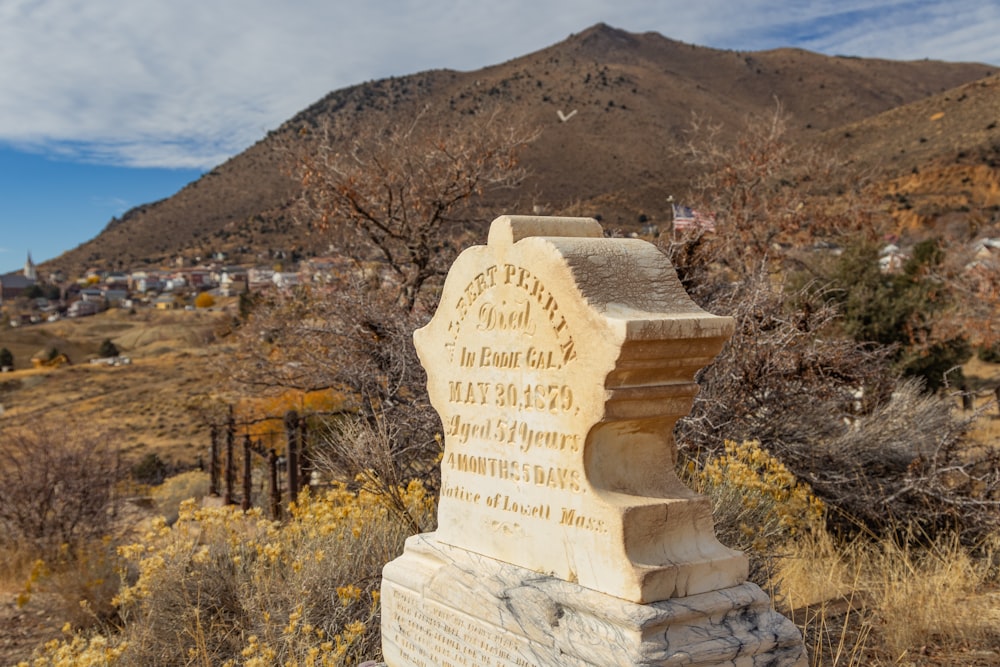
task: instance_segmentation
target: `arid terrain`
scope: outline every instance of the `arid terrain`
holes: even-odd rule
[[[154,451],[164,461],[182,468],[195,465],[208,449],[209,428],[200,418],[199,406],[217,389],[217,380],[211,369],[212,358],[221,352],[215,337],[215,326],[229,316],[221,310],[173,311],[169,312],[146,309],[134,314],[118,308],[95,316],[4,330],[0,337],[0,345],[11,350],[17,363],[15,372],[0,375],[0,402],[6,424],[27,424],[57,414],[83,422],[98,422],[119,435],[125,457],[133,459]],[[132,363],[119,366],[89,364],[104,339],[110,339]],[[72,364],[53,368],[31,368],[30,357],[50,345],[68,356]]]
[[[600,24],[541,51],[474,72],[432,71],[366,83],[332,92],[171,198],[134,208],[93,239],[38,268],[40,277],[61,273],[64,288],[92,270],[95,283],[109,272],[192,268],[210,257],[241,268],[266,267],[276,273],[300,259],[346,255],[333,226],[320,231],[294,209],[302,184],[292,176],[292,160],[310,134],[324,127],[333,134],[333,148],[348,146],[353,136],[419,120],[437,128],[454,128],[483,112],[507,113],[539,131],[520,157],[528,175],[518,189],[490,194],[470,231],[478,244],[492,215],[508,212],[595,216],[609,233],[634,233],[648,225],[670,225],[673,201],[689,204],[698,195],[697,170],[681,158],[693,124],[706,128],[721,145],[736,145],[748,122],[759,125],[780,109],[785,115],[790,154],[826,157],[838,165],[829,180],[808,176],[794,183],[796,196],[781,201],[790,216],[846,201],[863,201],[880,221],[878,245],[905,236],[910,242],[939,237],[950,250],[1000,236],[1000,69],[977,63],[905,62],[826,56],[790,49],[748,53],[716,50],[678,42],[654,33],[632,34]],[[273,330],[248,326],[230,336],[238,298],[218,296],[213,307],[158,310],[149,305],[110,309],[98,315],[0,328],[0,346],[14,354],[14,371],[0,374],[0,429],[31,426],[50,419],[99,426],[114,438],[128,466],[153,453],[172,473],[202,468],[207,458],[211,421],[233,398],[220,369],[242,333],[271,345]],[[45,591],[18,607],[32,559],[13,549],[18,576],[0,572],[0,666],[27,657],[38,642],[59,635],[66,602]],[[962,455],[1000,443],[1000,410],[993,391],[1000,383],[1000,365],[976,357],[975,350],[962,368],[977,413],[963,411],[960,387],[947,385],[938,393],[954,403],[954,415],[976,416]],[[911,647],[891,665],[1000,665],[1000,652],[971,641],[975,653],[939,652],[942,637],[931,637],[919,654]],[[989,584],[963,593],[991,620],[998,613],[995,567]],[[765,253],[782,245],[812,252],[812,229],[804,223],[796,234],[763,246]],[[844,630],[841,640],[863,646],[869,622],[884,622],[879,611]],[[858,601],[839,593],[822,602],[838,607],[829,619],[847,619]],[[90,363],[107,340],[128,360],[116,365]],[[69,363],[33,366],[32,356],[64,354]],[[282,351],[242,350],[245,360],[273,359]],[[338,343],[322,347],[300,342],[292,348],[333,354]],[[795,605],[790,614],[807,626],[808,605]],[[381,342],[382,330],[369,326],[364,333]],[[995,308],[996,298],[979,295],[979,303]],[[846,569],[837,553],[830,571]],[[939,591],[932,590],[919,600],[934,600]],[[376,581],[381,562],[365,580]],[[129,521],[141,519],[133,504]],[[27,296],[15,308],[29,309]]]

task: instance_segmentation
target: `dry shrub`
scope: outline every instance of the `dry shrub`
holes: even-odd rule
[[[832,509],[827,515],[845,535],[859,527],[879,535],[912,525],[920,529],[910,534],[931,537],[955,532],[971,545],[1000,527],[1000,453],[991,447],[971,455],[963,436],[973,420],[956,416],[950,397],[925,393],[915,380],[902,381],[890,366],[890,348],[865,346],[830,334],[836,311],[812,288],[791,292],[762,268],[741,282],[716,287],[706,308],[735,318],[736,331],[713,365],[699,375],[700,390],[690,416],[678,422],[677,439],[684,455],[702,459],[717,452],[723,440],[757,440]]]
[[[235,333],[237,350],[226,362],[225,374],[240,391],[250,391],[256,396],[281,394],[290,389],[305,392],[333,389],[345,397],[345,419],[357,418],[375,427],[381,419],[397,440],[395,461],[404,479],[426,476],[440,448],[433,435],[440,430],[440,421],[428,402],[425,376],[412,342],[412,331],[426,322],[426,314],[401,312],[391,293],[376,276],[372,285],[351,277],[343,285],[312,288],[258,296],[250,317]]]
[[[116,586],[114,543],[124,533],[120,513],[123,500],[119,484],[127,475],[112,436],[106,431],[77,424],[47,419],[30,427],[8,428],[0,432],[0,531],[7,537],[0,546],[0,562],[11,581],[7,583],[20,589],[18,603],[23,606],[34,594],[43,593],[60,601],[60,609],[54,611],[76,627],[107,619],[113,614],[111,602]]]
[[[833,519],[847,533],[858,523],[880,534],[892,533],[932,541],[955,534],[967,545],[976,544],[1000,529],[1000,456],[995,448],[973,454],[963,438],[973,419],[956,417],[952,403],[947,397],[925,394],[917,380],[901,382],[886,400],[877,402],[866,414],[858,415],[835,437],[810,443],[809,447],[794,448],[786,454],[791,466],[831,505],[841,510]]]
[[[305,491],[291,508],[289,520],[283,525],[264,519],[257,509],[244,514],[231,507],[198,509],[193,501],[183,504],[177,524],[169,528],[161,518],[138,543],[119,549],[126,575],[117,599],[121,621],[117,632],[106,633],[102,645],[113,647],[117,654],[106,662],[77,662],[73,664],[149,665],[154,664],[239,664],[252,665],[291,664],[346,665],[380,657],[378,591],[382,566],[400,553],[409,531],[386,506],[382,497],[363,491],[354,493],[341,486],[315,497]],[[432,520],[435,502],[417,482],[400,492],[410,512],[424,525]],[[92,649],[92,641],[77,637],[49,646],[33,665],[58,665],[58,655],[77,645],[79,653]]]
[[[337,420],[326,422],[320,434],[320,442],[312,453],[315,467],[336,480],[353,480],[367,491],[383,498],[390,510],[415,533],[421,532],[421,518],[412,515],[403,493],[406,479],[417,477],[430,480],[434,488],[439,470],[428,455],[426,448],[401,437],[396,427],[388,422],[384,416],[377,414],[371,421],[346,415]],[[441,439],[437,435],[434,440],[440,453]]]
[[[109,535],[116,529],[116,518],[122,502],[117,485],[127,474],[113,437],[108,432],[83,425],[53,420],[42,420],[30,427],[25,426],[0,430],[0,526],[13,540],[26,543],[39,558],[57,559],[66,557],[65,551]]]
[[[18,606],[24,606],[33,595],[45,594],[48,600],[59,600],[50,606],[50,612],[73,628],[83,628],[107,622],[115,617],[116,611],[113,601],[118,589],[119,580],[117,568],[116,546],[110,537],[77,543],[71,549],[68,544],[58,555],[52,555],[46,560],[36,560],[27,576],[22,581],[22,590],[17,599]]]
[[[164,517],[168,525],[172,524],[177,520],[182,502],[188,499],[194,499],[199,500],[209,494],[210,479],[208,473],[201,471],[188,471],[168,478],[160,485],[152,488],[152,494],[156,509],[156,513]]]
[[[718,450],[724,438],[738,441],[755,439],[784,461],[786,452],[795,449],[807,449],[815,443],[838,437],[848,429],[845,420],[852,416],[858,388],[864,387],[870,402],[891,392],[892,377],[886,352],[824,334],[838,314],[807,288],[788,292],[785,284],[769,275],[763,266],[740,282],[716,286],[702,306],[711,312],[732,317],[737,327],[714,364],[699,375],[700,390],[689,418],[679,421],[677,441],[690,450],[704,453]]]

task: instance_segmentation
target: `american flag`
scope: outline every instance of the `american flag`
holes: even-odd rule
[[[714,215],[706,214],[683,205],[672,204],[673,212],[673,225],[675,231],[698,229],[707,232],[716,232]]]

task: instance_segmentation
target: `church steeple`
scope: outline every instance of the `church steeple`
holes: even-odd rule
[[[23,273],[24,277],[33,281],[37,281],[37,271],[34,263],[31,257],[30,251],[28,251],[26,261],[24,266]]]

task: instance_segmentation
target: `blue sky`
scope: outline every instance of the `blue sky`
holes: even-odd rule
[[[134,206],[167,197],[207,170],[239,152],[329,91],[364,81],[434,68],[476,69],[538,50],[600,21],[634,32],[654,31],[681,41],[719,48],[750,50],[795,46],[832,55],[1000,63],[1000,3],[996,0],[782,1],[734,0],[508,0],[488,3],[477,0],[375,0],[365,3],[336,0],[169,0],[1,0],[0,5],[0,273],[20,268],[28,251],[41,262],[94,237],[112,219]]]

